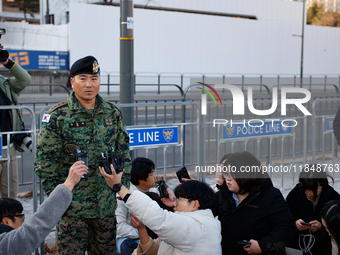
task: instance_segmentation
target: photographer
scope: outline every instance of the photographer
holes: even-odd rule
[[[18,191],[18,167],[16,150],[20,152],[24,151],[22,148],[25,143],[30,147],[31,139],[25,134],[18,134],[16,135],[10,135],[10,141],[7,140],[7,135],[2,136],[2,149],[3,157],[7,157],[8,153],[10,154],[11,178],[11,194],[8,194],[8,161],[0,161],[0,197],[9,197],[16,198]],[[0,61],[10,72],[15,77],[9,78],[0,75],[0,106],[11,105],[18,105],[18,93],[20,92],[29,85],[31,79],[29,74],[17,63],[10,60],[8,52],[5,50],[0,50]],[[0,110],[0,115],[1,119],[0,126],[0,132],[20,131],[24,130],[24,124],[19,112],[16,108],[11,110]],[[8,142],[10,147],[9,152],[7,151],[8,147]]]
[[[130,212],[122,200],[117,200],[118,205],[116,211],[115,211],[117,223],[117,228],[116,239],[117,251],[125,254],[131,254],[138,244],[139,240],[138,230],[131,225]],[[155,188],[157,180],[155,169],[155,165],[153,161],[147,158],[139,157],[132,161],[131,175],[130,182],[131,180],[130,188],[131,192],[135,190],[138,190],[144,193],[149,192],[149,191],[158,193],[157,189]]]

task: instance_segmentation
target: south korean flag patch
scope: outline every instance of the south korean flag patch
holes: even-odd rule
[[[44,114],[42,120],[42,122],[50,123],[49,122],[51,115],[49,114]]]

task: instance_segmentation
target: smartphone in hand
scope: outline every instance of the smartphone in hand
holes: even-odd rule
[[[300,222],[301,225],[306,225],[311,226],[313,224],[310,223]]]
[[[181,179],[184,178],[190,179],[190,177],[187,171],[186,167],[183,167],[177,171],[176,174],[180,182],[181,183],[185,182]]]
[[[82,150],[78,149],[76,151],[76,161],[83,161],[86,166],[88,167],[88,152],[86,150]],[[81,178],[83,179],[87,179],[88,178],[88,174],[84,174]]]
[[[250,246],[251,244],[251,242],[247,240],[240,240],[242,241],[238,241],[238,245],[242,246],[243,247]]]

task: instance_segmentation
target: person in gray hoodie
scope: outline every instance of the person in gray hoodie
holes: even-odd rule
[[[2,218],[0,221],[3,231],[0,235],[0,250],[2,255],[18,255],[31,254],[52,230],[71,203],[72,199],[72,191],[75,185],[79,183],[82,175],[87,174],[88,170],[83,161],[76,161],[71,167],[67,178],[64,183],[59,185],[52,191],[50,195],[41,205],[38,209],[27,222],[23,222],[25,216],[21,213],[22,209],[14,213],[14,214],[5,208],[1,207],[1,204],[6,204],[6,202],[2,203],[1,198],[0,199],[0,214]],[[12,215],[6,215],[7,211]],[[7,203],[9,198],[6,198]]]

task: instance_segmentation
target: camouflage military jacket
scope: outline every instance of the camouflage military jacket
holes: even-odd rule
[[[119,110],[114,105],[104,101],[98,94],[96,98],[96,106],[93,114],[89,112],[81,105],[73,93],[68,97],[67,102],[58,107],[53,107],[44,115],[37,143],[37,152],[35,166],[35,171],[40,178],[45,192],[49,195],[55,187],[65,181],[68,175],[69,169],[75,161],[75,146],[88,152],[88,178],[80,181],[73,190],[73,199],[71,204],[65,214],[70,217],[101,218],[114,213],[116,207],[116,195],[109,187],[99,171],[100,155],[102,153],[108,154],[109,150],[114,147],[117,157],[121,157],[123,152],[125,156],[124,172],[122,182],[124,185],[128,185],[131,167],[131,160],[129,154],[129,138]]]

